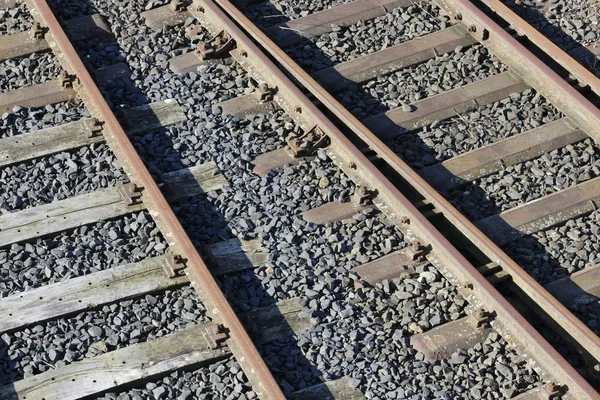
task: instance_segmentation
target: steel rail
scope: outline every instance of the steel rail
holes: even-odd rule
[[[218,0],[227,12],[234,18],[279,62],[320,101],[329,109],[414,188],[434,205],[437,210],[441,213],[493,262],[497,263],[510,275],[517,286],[537,304],[593,357],[600,363],[600,338],[559,302],[502,250],[454,207],[445,197],[440,194],[367,128],[284,52],[232,5],[224,0]]]
[[[48,28],[51,38],[47,37],[54,51],[59,50],[58,58],[62,65],[79,79],[80,91],[85,103],[99,120],[104,122],[107,141],[122,164],[131,181],[143,188],[142,198],[147,207],[173,252],[185,258],[186,272],[192,275],[192,282],[213,318],[224,325],[229,331],[230,339],[227,343],[251,380],[255,379],[253,388],[258,395],[272,399],[285,399],[284,395],[237,316],[233,310],[173,211],[169,205],[110,108],[45,0],[30,0],[30,10],[34,17]]]
[[[551,41],[530,25],[512,10],[499,0],[481,0],[481,2],[487,6],[495,13],[510,25],[517,33],[526,37],[534,44],[547,54],[575,77],[582,83],[588,85],[593,92],[600,95],[600,79]]]
[[[497,313],[500,326],[509,342],[519,347],[545,377],[568,386],[570,396],[575,399],[600,399],[600,395],[591,386],[474,267],[416,208],[349,140],[311,101],[278,69],[273,70],[274,65],[240,29],[244,30],[290,73],[311,91],[320,100],[353,128],[372,148],[385,155],[387,159],[395,163],[395,168],[417,186],[440,197],[436,192],[372,134],[283,51],[233,5],[227,0],[201,0],[203,12],[215,14],[220,20],[224,19],[215,8],[215,2],[228,17],[222,22],[239,47],[261,61],[258,67],[267,67],[271,79],[284,86],[283,92],[290,92],[304,112],[314,116],[314,122],[330,136],[333,146],[339,151],[345,153],[345,161],[351,163],[356,171],[362,171],[362,180],[365,185],[378,191],[378,198],[384,200],[380,208],[398,225],[403,216],[408,217],[411,231],[431,245],[435,256],[427,258],[443,271],[449,272],[448,267],[452,268],[452,280],[472,287],[470,299],[476,298]],[[581,323],[561,305],[556,305],[556,312],[565,312],[572,316],[572,323]],[[550,301],[557,302],[544,291]],[[515,264],[515,270],[523,271]],[[539,284],[528,277],[540,289]],[[348,174],[349,168],[343,168]]]
[[[438,5],[453,17],[455,21],[464,25],[475,38],[494,53],[502,62],[508,66],[526,82],[548,99],[555,107],[561,111],[597,142],[600,143],[600,110],[573,87],[520,43],[512,36],[472,3],[468,0],[436,0]]]
[[[519,287],[552,318],[595,359],[600,363],[600,338],[549,293],[513,260],[470,221],[459,212],[446,198],[441,195],[355,117],[342,105],[263,33],[235,8],[231,4],[226,10],[234,16],[242,26],[288,70],[329,109],[412,186],[429,201],[478,248],[492,261],[499,264],[512,278],[515,283]],[[225,0],[219,0],[223,4]]]

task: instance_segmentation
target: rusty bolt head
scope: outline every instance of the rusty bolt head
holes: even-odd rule
[[[265,93],[269,91],[269,87],[268,84],[263,82],[263,83],[260,84],[258,88],[260,92]]]
[[[294,108],[294,110],[295,112],[300,114],[301,112],[302,114],[302,110],[301,106],[297,105]]]
[[[348,165],[349,168],[355,170],[357,169],[357,166],[355,162],[350,162]]]
[[[246,57],[248,56],[248,52],[245,50],[240,50],[240,54],[242,57]]]
[[[471,32],[476,32],[477,30],[476,26],[475,25],[471,25],[468,27],[468,31]]]
[[[418,241],[413,241],[411,244],[412,247],[416,249],[420,249],[422,246],[422,244]]]
[[[471,282],[467,282],[462,285],[462,286],[464,289],[473,290],[474,287],[472,283]]]
[[[403,224],[409,225],[410,223],[410,219],[406,216],[400,218],[400,223]]]
[[[198,12],[203,13],[205,12],[205,10],[203,6],[198,6],[197,9]]]
[[[462,14],[458,13],[455,15],[455,19],[459,21],[462,20]]]

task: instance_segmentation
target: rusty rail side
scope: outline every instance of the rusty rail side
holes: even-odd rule
[[[142,199],[173,252],[182,256],[187,264],[186,272],[191,275],[190,280],[215,321],[224,325],[229,331],[230,339],[227,343],[251,381],[255,392],[264,398],[275,399],[285,399],[283,393],[233,310],[171,208],[146,168],[126,134],[100,92],[45,0],[28,0],[28,7],[36,20],[48,27],[49,31],[46,37],[60,62],[69,72],[76,75],[79,80],[79,92],[91,113],[104,123],[107,140],[131,181],[143,189]]]
[[[569,72],[582,83],[588,85],[593,92],[600,95],[600,79],[574,59],[568,54],[530,25],[514,12],[499,0],[481,0],[483,4],[487,5],[491,10],[508,23],[519,34],[525,36],[534,44],[547,54]]]
[[[384,154],[388,160],[397,162],[394,166],[404,175],[409,175],[409,181],[440,197],[432,188],[393,153],[317,83],[236,8],[227,0],[202,0],[203,11],[217,13],[215,1],[227,15],[225,23],[238,46],[257,59],[271,73],[270,80],[286,87],[283,91],[291,94],[302,113],[312,115],[316,124],[329,135],[334,149],[341,153],[340,160],[334,160],[339,165],[344,162],[342,169],[367,187],[377,190],[379,200],[377,204],[396,225],[401,226],[408,217],[409,225],[405,230],[409,235],[419,237],[434,248],[428,258],[455,284],[467,284],[472,288],[467,296],[469,300],[492,309],[497,313],[499,322],[496,326],[509,342],[517,346],[545,378],[568,385],[570,399],[600,399],[600,395],[587,383],[529,323],[448,241],[384,175],[324,116],[280,70],[273,70],[273,63],[246,36],[236,24],[243,29],[289,72],[304,85],[311,90],[313,94],[347,123],[373,148]],[[545,291],[547,299],[557,306],[552,310],[557,313],[568,314],[565,318],[579,327],[582,323]],[[530,281],[542,290],[540,286],[529,277]],[[514,265],[515,270],[523,272],[518,266]],[[586,327],[588,333],[599,339]],[[581,336],[588,338],[585,331]]]
[[[437,4],[451,16],[455,22],[463,24],[474,37],[497,56],[502,62],[508,66],[526,82],[548,99],[553,105],[567,116],[587,134],[600,144],[600,110],[549,67],[545,64],[507,32],[468,0],[436,0]]]

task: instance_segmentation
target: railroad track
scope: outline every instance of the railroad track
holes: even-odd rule
[[[437,6],[400,1],[378,2],[358,0],[294,20],[265,27],[274,42],[227,0],[131,6],[130,14],[103,4],[74,4],[33,0],[23,3],[4,0],[0,7],[28,11],[35,21],[28,30],[0,37],[0,59],[47,63],[38,53],[50,50],[60,66],[55,77],[12,80],[0,97],[4,123],[0,162],[13,194],[4,195],[0,226],[3,266],[2,333],[5,375],[1,399],[129,398],[148,394],[158,398],[372,398],[449,395],[455,398],[599,398],[595,385],[599,338],[566,306],[594,295],[593,267],[541,286],[497,246],[595,211],[594,179],[472,223],[447,200],[452,189],[598,135],[597,78],[562,52],[550,53],[561,68],[557,74],[529,51],[551,46],[540,37],[522,45],[469,3],[460,1],[438,4],[452,19],[440,20]],[[541,103],[552,121],[437,164],[433,162],[415,172],[393,151],[408,134],[527,90],[524,102]],[[278,47],[305,46],[311,38],[334,34],[376,18],[404,18],[405,10],[423,14],[405,41],[364,56],[334,57],[326,69],[306,62],[312,77]],[[395,94],[378,106],[352,110],[361,121],[339,102],[360,103],[360,83],[388,80],[384,77],[440,58],[441,66],[458,47],[475,65],[426,94]],[[552,337],[550,329],[558,329],[561,353],[541,335]],[[543,318],[538,332],[529,321],[531,308]],[[14,182],[20,173],[33,181],[31,191]],[[335,55],[326,41],[318,48]],[[577,353],[565,361],[565,347]],[[527,26],[511,23],[521,35]],[[48,186],[45,176],[60,182]],[[291,55],[311,50],[297,47]],[[284,70],[304,87],[294,85]]]

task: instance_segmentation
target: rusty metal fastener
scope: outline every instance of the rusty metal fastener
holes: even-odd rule
[[[206,340],[210,349],[215,349],[219,348],[224,341],[229,337],[227,333],[222,325],[212,325],[207,327],[203,334],[204,339]]]
[[[356,204],[361,205],[367,205],[372,204],[372,200],[375,196],[375,193],[364,186],[358,185],[355,189],[354,195],[353,193],[352,199]]]
[[[458,21],[462,20],[462,14],[458,13],[455,15],[455,20],[459,20]]]
[[[472,290],[473,290],[474,287],[473,283],[469,282],[465,282],[462,286],[463,289]]]
[[[290,156],[296,158],[314,155],[319,148],[323,148],[330,144],[330,138],[317,126],[315,126],[301,136],[289,139],[287,142],[286,150]]]
[[[203,60],[215,59],[223,57],[235,48],[235,42],[231,36],[224,30],[222,30],[214,36],[209,39],[205,42],[197,44],[196,53],[202,61]]]
[[[480,308],[474,313],[474,317],[476,322],[476,326],[479,328],[488,328],[491,320],[492,315],[484,309]]]
[[[547,399],[550,400],[560,400],[562,397],[562,392],[559,386],[554,383],[553,381],[549,382],[545,385],[545,389],[547,393]]]
[[[163,268],[165,272],[169,278],[174,278],[181,275],[181,271],[182,271],[186,268],[185,259],[178,255],[172,255],[164,260],[162,264]]]
[[[76,79],[75,75],[68,74],[67,72],[63,70],[60,74],[59,77],[60,82],[62,86],[68,88],[72,88],[74,83]]]
[[[263,103],[267,102],[272,101],[277,88],[275,87],[271,87],[266,83],[262,82],[264,83],[259,84],[258,90],[260,97],[260,101]]]
[[[410,257],[411,261],[419,262],[424,260],[424,250],[425,250],[421,243],[418,241],[413,241],[410,246],[404,249],[404,253],[409,257]]]
[[[40,22],[35,22],[31,27],[29,31],[30,37],[36,39],[42,39],[44,38],[47,31],[47,28],[41,26]]]
[[[86,136],[86,137],[91,138],[98,136],[102,133],[103,127],[102,128],[103,123],[102,123],[97,119],[94,117],[84,121],[84,132]]]
[[[126,206],[132,206],[141,203],[141,199],[143,188],[139,187],[133,183],[130,183],[119,186],[117,190],[120,195]]]

